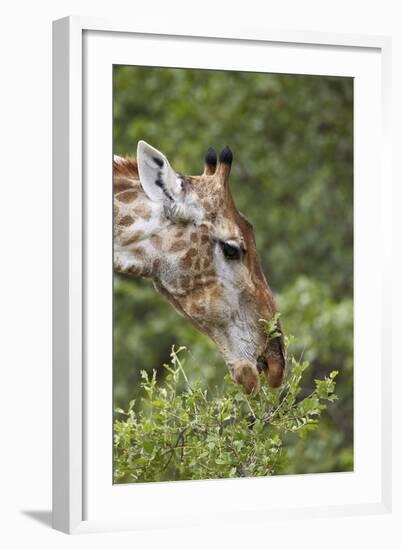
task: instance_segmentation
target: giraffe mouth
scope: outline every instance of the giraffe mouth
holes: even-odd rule
[[[267,362],[264,356],[258,356],[256,364],[257,369],[259,373],[260,374],[268,368]]]
[[[257,371],[265,375],[267,382],[271,387],[278,387],[283,383],[286,367],[286,362],[283,338],[281,335],[267,340],[263,354],[258,356],[256,363]]]
[[[256,359],[245,358],[226,362],[229,369],[235,381],[244,387],[245,393],[252,393],[256,392],[259,386],[259,379],[262,374],[265,378],[268,385],[274,389],[282,385],[285,376],[286,368],[286,363],[283,339],[281,335],[275,338],[267,339],[262,352]]]

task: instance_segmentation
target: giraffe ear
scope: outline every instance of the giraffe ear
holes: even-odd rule
[[[140,182],[147,196],[153,201],[165,201],[171,203],[181,198],[182,192],[181,183],[175,172],[171,167],[166,157],[159,151],[147,143],[142,140],[138,142],[137,151],[137,159]]]

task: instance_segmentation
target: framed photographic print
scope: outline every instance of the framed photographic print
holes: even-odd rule
[[[67,18],[55,22],[53,51],[54,139],[53,171],[54,191],[54,527],[67,532],[150,528],[158,517],[158,527],[224,521],[266,521],[266,517],[383,512],[390,507],[389,416],[390,360],[385,341],[388,302],[385,276],[389,173],[387,138],[390,42],[386,38],[264,31],[199,32],[195,29],[149,29],[84,18]]]

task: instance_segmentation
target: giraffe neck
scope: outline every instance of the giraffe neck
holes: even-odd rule
[[[145,194],[139,181],[130,179],[127,186],[121,185],[122,189],[114,195],[114,265],[116,270],[128,274],[145,277],[152,277],[157,271],[160,260],[162,239],[160,235],[170,224],[161,202],[151,201]]]

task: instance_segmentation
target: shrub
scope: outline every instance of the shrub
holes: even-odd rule
[[[141,386],[143,393],[141,406],[138,410],[134,400],[129,403],[128,410],[116,409],[117,418],[114,424],[114,479],[116,483],[260,476],[266,476],[280,473],[286,463],[286,451],[283,439],[286,434],[293,433],[302,438],[318,427],[319,418],[326,407],[325,402],[331,402],[338,398],[334,395],[336,370],[324,379],[316,380],[314,389],[307,397],[300,398],[302,377],[309,364],[288,355],[289,372],[285,383],[280,389],[272,390],[263,384],[256,395],[248,396],[226,375],[224,387],[215,395],[209,395],[207,390],[201,388],[199,382],[190,382],[184,369],[186,348],[181,347],[176,350],[173,346],[171,353],[171,362],[163,366],[168,372],[164,382],[158,382],[155,370],[151,377],[143,370]]]

